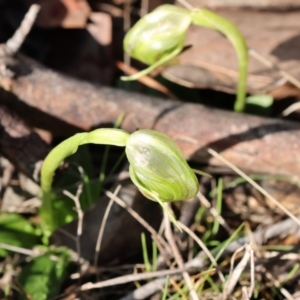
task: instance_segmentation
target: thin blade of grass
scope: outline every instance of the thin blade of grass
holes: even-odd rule
[[[292,219],[300,226],[300,222],[298,218],[294,215],[286,208],[271,195],[242,171],[227,160],[215,151],[211,149],[208,149],[208,151],[211,155],[215,157],[221,161],[233,170],[238,174],[243,177],[254,187],[259,191],[267,198],[271,201],[279,208],[288,216]]]

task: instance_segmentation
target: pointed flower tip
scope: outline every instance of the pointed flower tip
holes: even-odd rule
[[[161,60],[166,56],[174,52],[179,53],[178,49],[182,50],[184,44],[186,32],[191,23],[191,18],[190,13],[188,10],[172,5],[162,5],[139,20],[127,33],[124,40],[124,49],[127,54],[136,59],[149,65],[156,63]]]

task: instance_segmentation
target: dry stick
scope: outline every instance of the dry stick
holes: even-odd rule
[[[254,251],[252,248],[250,251],[251,256],[250,254],[250,285],[248,292],[248,298],[252,298],[253,292],[254,294],[255,286],[255,268],[254,255]],[[248,289],[245,286],[246,290]]]
[[[225,278],[221,271],[220,272],[219,267],[215,259],[212,255],[208,248],[206,247],[199,237],[195,236],[197,235],[185,225],[183,223],[179,222],[180,225],[184,231],[194,239],[194,240],[204,252],[210,260],[211,262],[214,266],[215,267],[220,278],[223,283],[225,282]]]
[[[277,65],[264,57],[255,50],[251,48],[250,47],[248,53],[262,63],[268,67],[274,69],[278,71],[282,77],[294,85],[299,89],[300,89],[300,81],[282,69]]]
[[[300,222],[298,218],[294,215],[279,202],[265,190],[252,179],[242,171],[227,160],[215,151],[211,149],[208,149],[208,152],[216,158],[223,162],[225,164],[250,183],[251,185],[259,191],[267,198],[271,201],[287,215],[292,219],[300,226]]]
[[[125,296],[119,299],[120,300],[135,300],[140,299],[138,300],[147,299],[152,295],[153,295],[159,291],[162,291],[166,281],[166,277],[161,277],[163,278],[158,278],[151,281],[136,289]]]
[[[231,269],[233,269],[234,260],[237,253],[241,251],[245,248],[245,253],[243,257],[234,270],[231,270],[230,275],[225,285],[223,294],[222,299],[225,300],[232,294],[233,290],[237,283],[242,273],[246,267],[249,260],[253,254],[253,253],[252,249],[250,245],[244,245],[246,246],[242,247],[235,252],[231,259]]]
[[[300,102],[295,102],[297,103],[294,103],[289,106],[282,112],[282,116],[286,117],[292,113],[296,111],[300,110]]]
[[[80,238],[82,234],[83,218],[84,213],[83,212],[81,208],[79,198],[82,192],[83,187],[83,183],[79,184],[79,185],[75,196],[68,191],[67,190],[63,190],[63,194],[67,196],[72,200],[74,201],[76,209],[76,211],[78,215],[78,220],[76,240],[76,250],[78,254],[78,259],[80,260],[81,255]]]
[[[26,14],[20,26],[11,38],[6,42],[4,52],[5,50],[6,55],[10,55],[11,56],[17,53],[31,29],[36,19],[38,13],[40,9],[40,5],[36,4],[32,4],[34,5],[31,5],[29,10]]]
[[[264,57],[255,50],[250,48],[248,52],[250,55],[268,67],[277,70],[284,79],[291,83],[299,89],[300,89],[300,81],[293,76],[291,75],[287,72],[281,69],[277,64],[273,63],[269,60]],[[285,117],[296,111],[300,109],[300,103],[298,103],[300,102],[294,103],[285,109],[281,114],[281,115]]]
[[[260,257],[260,253],[257,251],[256,251],[258,247],[257,242],[254,237],[253,233],[247,223],[246,224],[246,229],[249,233],[249,235],[251,242],[249,243],[250,259],[250,285],[248,291],[246,286],[244,290],[245,291],[248,293],[246,293],[248,298],[251,298],[254,292],[255,286],[255,269],[254,254],[255,252],[258,253],[257,256]]]
[[[149,0],[142,0],[141,3],[141,17],[142,17],[148,13],[149,11]]]
[[[18,253],[29,256],[36,256],[40,254],[40,251],[38,250],[33,250],[24,248],[11,245],[4,243],[0,243],[0,248],[3,249],[17,253]]]
[[[110,200],[106,208],[105,213],[102,220],[97,240],[95,249],[94,262],[94,267],[96,268],[98,261],[101,245],[102,240],[107,219],[114,201],[111,197]],[[113,194],[115,196],[117,196],[118,192],[120,191],[121,185],[118,185]]]
[[[150,224],[146,221],[136,212],[121,199],[109,191],[106,191],[105,194],[112,199],[119,205],[123,208],[134,218],[151,233],[152,237],[156,242],[158,247],[160,251],[160,253],[166,253],[164,252],[170,253],[170,248],[168,244],[166,242],[155,230]]]
[[[224,219],[211,204],[201,192],[199,191],[197,195],[197,197],[204,206],[209,209],[210,212],[213,217],[215,217],[220,224],[222,226],[223,226],[226,231],[230,234],[234,231],[228,226],[228,225]]]
[[[164,211],[165,235],[167,240],[173,252],[173,254],[179,268],[184,269],[184,263],[183,259],[175,242],[172,232],[171,227],[170,220],[167,213]],[[186,283],[189,290],[190,296],[193,300],[199,300],[199,298],[193,286],[193,283],[190,276],[187,271],[183,271],[182,275]],[[169,210],[171,211],[171,209],[170,205],[167,205]]]
[[[246,286],[243,286],[242,288],[242,292],[243,300],[250,300],[250,298],[248,296],[248,292]]]
[[[166,270],[136,274],[132,274],[126,275],[96,283],[87,283],[81,286],[80,289],[82,291],[100,288],[103,288],[109,286],[113,286],[121,284],[123,284],[136,281],[140,281],[158,277],[173,275],[179,274],[185,271],[185,269],[174,269],[172,270]]]
[[[190,10],[194,10],[194,8],[188,1],[182,0],[176,0],[176,1],[185,7]]]

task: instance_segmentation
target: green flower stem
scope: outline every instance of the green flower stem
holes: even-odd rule
[[[65,158],[75,153],[80,145],[91,143],[96,144],[106,144],[118,146],[125,146],[126,142],[130,135],[125,131],[118,129],[97,129],[88,133],[79,133],[67,139],[54,148],[48,155],[44,161],[41,171],[41,184],[43,195],[43,201],[40,210],[40,216],[43,222],[44,233],[47,238],[57,227],[55,219],[55,212],[53,208],[53,200],[55,197],[52,188],[53,177],[56,170]]]
[[[43,164],[41,171],[41,186],[43,192],[50,192],[52,187],[53,176],[55,171],[59,166],[64,159],[71,155],[75,153],[80,145],[89,144],[87,143],[96,144],[102,144],[118,146],[125,146],[130,134],[123,130],[117,129],[108,129],[97,129],[88,133],[79,133],[67,139],[54,148],[49,154],[46,158]]]
[[[206,9],[195,9],[191,14],[193,24],[220,31],[222,33],[226,36],[233,46],[236,52],[238,57],[239,69],[239,76],[237,90],[237,96],[234,108],[235,111],[240,112],[244,110],[246,102],[246,86],[247,80],[248,58],[248,51],[246,43],[244,38],[242,34],[235,24],[234,24],[225,18]]]
[[[181,53],[182,49],[180,48],[175,48],[172,52],[167,54],[162,57],[156,62],[152,64],[147,68],[139,72],[129,76],[121,76],[121,80],[125,81],[129,81],[136,80],[144,76],[149,74],[157,68],[168,63],[169,62],[174,58],[175,58]]]
[[[224,34],[233,46],[237,54],[239,67],[239,75],[236,101],[234,107],[235,111],[241,112],[245,108],[247,72],[248,64],[248,52],[245,40],[241,32],[232,22],[221,16],[206,9],[199,9],[189,10],[172,5],[162,5],[139,20],[128,32],[124,40],[124,51],[132,57],[149,65],[148,68],[133,75],[128,77],[124,76],[121,80],[135,80],[150,73],[157,67],[165,65],[174,59],[183,49],[187,31],[191,24],[202,26],[219,31]]]

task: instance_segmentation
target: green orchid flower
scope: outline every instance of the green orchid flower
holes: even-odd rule
[[[168,136],[160,132],[152,130],[141,130],[131,134],[126,144],[126,153],[130,166],[130,176],[133,182],[148,199],[155,200],[159,199],[163,202],[167,202],[190,199],[196,196],[199,188],[197,179],[194,173],[187,163],[183,156],[181,151],[175,142]]]
[[[52,201],[53,198],[52,185],[53,178],[55,171],[64,159],[77,151],[78,146],[89,143],[98,144],[108,144],[116,146],[124,146],[127,158],[130,164],[129,172],[130,177],[141,193],[150,200],[157,201],[168,214],[174,225],[180,228],[171,212],[168,209],[165,203],[174,201],[191,199],[196,196],[199,189],[199,184],[196,176],[185,160],[181,151],[175,142],[168,136],[160,132],[153,130],[139,130],[130,135],[128,132],[118,129],[97,129],[88,133],[80,133],[73,136],[62,142],[51,151],[45,159],[41,171],[41,185],[43,193],[43,202],[41,208],[41,216],[49,233],[57,228],[55,221],[55,211]]]
[[[239,76],[237,90],[237,97],[234,107],[235,111],[243,111],[246,103],[245,101],[248,63],[248,51],[245,40],[241,32],[232,22],[221,16],[207,9],[197,9],[189,10],[172,5],[165,4],[159,7],[152,12],[141,18],[127,33],[124,40],[124,51],[130,56],[150,66],[134,75],[121,77],[122,80],[135,80],[148,74],[158,67],[165,65],[176,58],[183,51],[187,31],[191,24],[198,26],[202,26],[210,29],[219,31],[226,36],[234,48],[237,54],[239,66]]]
[[[186,34],[186,33],[192,21],[192,19],[189,12],[182,8],[171,5],[162,5],[138,21],[129,31],[125,37],[124,42],[124,51],[132,57],[146,64],[150,65],[150,67],[143,71],[128,77],[122,77],[123,80],[135,80],[149,73],[159,66],[160,66],[165,64],[177,56],[183,50]]]

